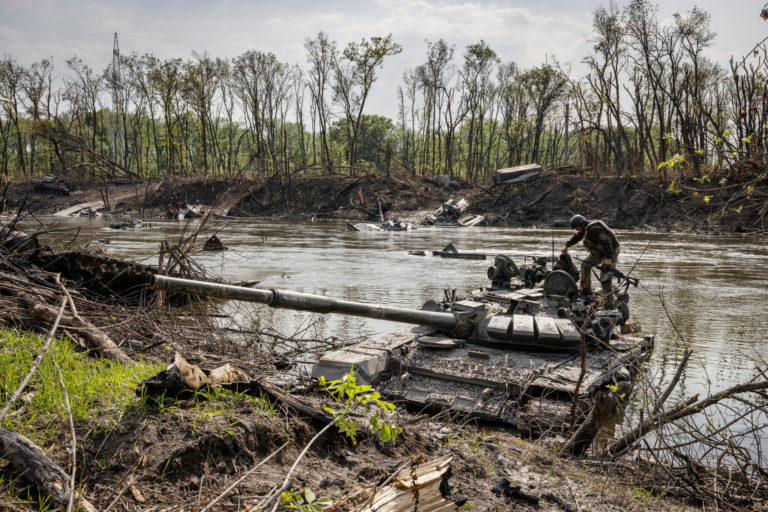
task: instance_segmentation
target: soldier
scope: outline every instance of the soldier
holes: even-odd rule
[[[584,245],[589,253],[588,257],[581,261],[580,290],[582,296],[588,296],[592,294],[592,266],[599,265],[610,266],[618,261],[619,251],[619,243],[613,231],[602,221],[588,221],[583,215],[574,215],[570,221],[570,226],[578,232],[563,246],[562,252],[567,254],[568,248],[576,244],[583,239]],[[614,301],[612,283],[612,276],[610,272],[601,271],[600,280],[606,307],[610,308],[614,307]]]

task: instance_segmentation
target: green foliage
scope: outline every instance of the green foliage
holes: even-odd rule
[[[703,184],[710,183],[711,181],[710,177],[708,175],[704,175],[700,178],[695,177],[691,179],[695,182]]]
[[[341,407],[339,408],[323,407],[326,411],[336,418],[339,432],[345,434],[355,444],[359,424],[350,418],[350,412],[362,408],[367,409],[370,427],[372,432],[378,434],[381,441],[395,443],[397,437],[403,430],[394,423],[386,418],[395,410],[395,404],[381,400],[381,395],[369,385],[358,385],[353,368],[339,380],[327,381],[322,375],[318,381],[320,386],[332,396]]]
[[[280,505],[291,509],[295,509],[304,512],[321,512],[322,508],[332,504],[332,500],[328,497],[316,497],[315,493],[308,488],[301,492],[295,490],[292,488],[287,491],[283,492],[280,497]]]
[[[139,382],[162,370],[162,365],[140,362],[130,366],[101,359],[95,359],[74,351],[74,343],[63,337],[53,341],[39,368],[28,385],[28,406],[24,407],[19,414],[6,417],[2,426],[28,436],[43,446],[56,437],[56,431],[66,416],[65,401],[54,360],[58,363],[69,398],[74,421],[93,418],[108,419],[119,414],[126,407],[137,401],[134,390]],[[30,368],[45,340],[36,335],[3,329],[0,333],[0,408],[4,407]],[[13,407],[20,407],[23,402],[19,400]]]
[[[658,164],[657,169],[661,169],[665,167],[673,168],[676,164],[681,165],[685,163],[685,158],[679,154],[675,154],[670,160],[664,161]]]
[[[606,388],[611,391],[611,393],[615,394],[622,400],[626,397],[625,393],[618,394],[618,385],[616,385],[606,384]]]
[[[676,196],[678,196],[682,193],[682,189],[676,189],[675,186],[675,182],[676,181],[672,180],[666,190],[666,192]]]

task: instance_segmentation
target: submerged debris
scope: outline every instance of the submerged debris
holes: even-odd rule
[[[461,227],[469,227],[481,224],[485,219],[484,215],[472,214],[466,212],[469,205],[466,199],[464,198],[455,203],[452,198],[444,203],[434,212],[425,219],[425,223],[440,226],[446,226],[455,225]]]
[[[380,225],[369,223],[356,223],[358,224],[347,223],[347,231],[353,231],[383,232],[388,231],[409,231],[415,228],[411,223],[404,223],[396,219],[384,222]]]
[[[227,247],[225,247],[218,237],[214,234],[205,241],[203,248],[204,251],[220,251],[227,250]]]
[[[199,218],[203,216],[205,212],[203,210],[201,205],[195,205],[195,206],[180,201],[173,203],[168,203],[166,206],[166,217],[172,219],[184,220],[185,219]]]
[[[435,250],[431,251],[431,255],[443,258],[460,259],[482,260],[486,260],[486,255],[479,253],[460,253],[450,242],[441,250]],[[415,250],[413,251],[408,251],[408,255],[419,256],[426,256],[426,251],[420,250]]]
[[[109,227],[112,229],[128,229],[141,227],[141,222],[137,220],[130,220],[128,221],[110,224]]]

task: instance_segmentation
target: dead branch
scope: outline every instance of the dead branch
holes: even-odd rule
[[[71,330],[88,342],[86,348],[97,350],[100,354],[109,359],[126,364],[133,364],[133,361],[119,349],[112,339],[101,330],[89,322],[78,316],[73,316],[63,315],[60,320],[61,325]],[[55,309],[47,305],[30,303],[30,301],[25,300],[30,308],[34,319],[47,323],[51,323],[56,316]]]
[[[660,410],[664,403],[670,395],[681,377],[683,371],[687,364],[688,360],[693,352],[694,351],[687,347],[685,353],[681,361],[673,378],[665,390],[659,398],[651,414],[655,414]]]
[[[603,456],[614,457],[635,446],[638,441],[648,433],[666,424],[703,411],[707,408],[718,403],[722,400],[743,393],[768,389],[768,380],[763,380],[733,386],[699,401],[697,394],[668,411],[661,411],[656,414],[615,442],[603,452]]]
[[[58,378],[63,390],[65,405],[67,411],[68,425],[70,430],[71,440],[71,476],[69,484],[69,499],[67,503],[66,512],[71,512],[72,508],[76,481],[77,457],[77,440],[69,398],[66,386],[63,380],[61,369],[55,359],[53,357],[53,363],[57,370]]]
[[[23,475],[25,479],[51,497],[56,503],[66,506],[71,499],[76,500],[80,509],[89,512],[97,512],[97,509],[77,492],[70,493],[67,474],[46,455],[44,451],[25,437],[19,434],[0,427],[0,447],[3,457],[7,459],[18,473]]]

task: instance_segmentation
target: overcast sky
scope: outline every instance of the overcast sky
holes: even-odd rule
[[[0,0],[0,54],[13,56],[23,66],[52,55],[58,73],[65,73],[65,60],[75,55],[100,71],[111,61],[113,33],[118,32],[121,53],[152,53],[161,58],[177,57],[188,58],[193,50],[204,51],[215,57],[234,57],[250,49],[274,52],[281,61],[306,67],[304,40],[323,30],[341,46],[361,38],[392,33],[394,41],[404,46],[401,54],[387,59],[372,93],[367,112],[393,116],[396,111],[396,89],[405,70],[424,62],[426,49],[425,40],[435,41],[442,38],[455,47],[459,61],[466,45],[485,40],[503,61],[515,61],[522,69],[537,66],[553,56],[563,63],[572,65],[577,75],[581,59],[589,53],[593,11],[609,2],[594,0],[443,1],[425,0],[360,0],[353,2],[337,0],[224,0],[134,0],[130,2],[113,0],[68,1],[46,0]],[[710,58],[726,66],[730,55],[741,56],[768,35],[768,22],[758,18],[764,0],[664,0],[659,11],[661,20],[669,20],[675,12],[685,13],[696,5],[712,15],[712,29],[718,34],[714,46],[707,52]],[[628,1],[619,1],[622,8]]]

